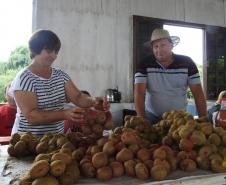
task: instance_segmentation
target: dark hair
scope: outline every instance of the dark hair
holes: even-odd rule
[[[31,59],[35,57],[36,55],[40,54],[43,49],[49,49],[49,50],[58,52],[61,46],[61,44],[60,40],[56,34],[50,30],[42,30],[35,31],[29,40],[29,45],[30,55]]]
[[[215,103],[216,104],[220,104],[222,100],[222,98],[226,98],[226,91],[221,91],[219,95],[218,94],[218,98]]]

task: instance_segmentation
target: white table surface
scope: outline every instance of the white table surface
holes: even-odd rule
[[[93,178],[81,178],[75,185],[83,185],[87,184],[94,185],[108,185],[106,184],[115,185],[136,185],[140,184],[147,185],[158,185],[162,184],[173,185],[199,185],[197,184],[204,185],[226,185],[226,174],[215,174],[207,171],[199,170],[192,172],[185,172],[178,170],[172,173],[168,176],[167,180],[155,182],[150,179],[143,181],[136,178],[132,178],[130,177],[124,176],[117,178],[113,178],[112,180],[105,182],[101,182]],[[0,167],[1,171],[0,182],[1,185],[16,185],[18,182],[18,178],[23,174],[30,169],[33,159],[30,157],[24,158],[19,160],[15,158],[9,157],[7,153],[7,145],[3,145],[5,146],[0,146]]]

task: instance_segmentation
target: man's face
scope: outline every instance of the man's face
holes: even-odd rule
[[[163,62],[170,57],[171,57],[172,53],[173,45],[168,39],[161,39],[154,41],[152,44],[153,53],[157,60],[161,62]]]

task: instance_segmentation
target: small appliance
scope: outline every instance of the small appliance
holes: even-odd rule
[[[121,94],[118,90],[118,88],[114,89],[107,89],[106,91],[106,95],[107,101],[109,101],[111,103],[119,103],[121,100]]]

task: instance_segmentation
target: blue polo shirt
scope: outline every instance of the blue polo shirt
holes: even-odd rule
[[[196,84],[200,84],[200,78],[199,73],[197,67],[190,57],[179,55],[173,54],[173,62],[169,67],[165,68],[156,60],[154,56],[149,56],[144,59],[137,67],[135,75],[135,84],[139,83],[143,83],[147,84],[146,101],[145,106],[145,110],[152,113],[157,116],[161,116],[165,112],[173,110],[186,110],[187,101],[186,92],[189,85]]]

